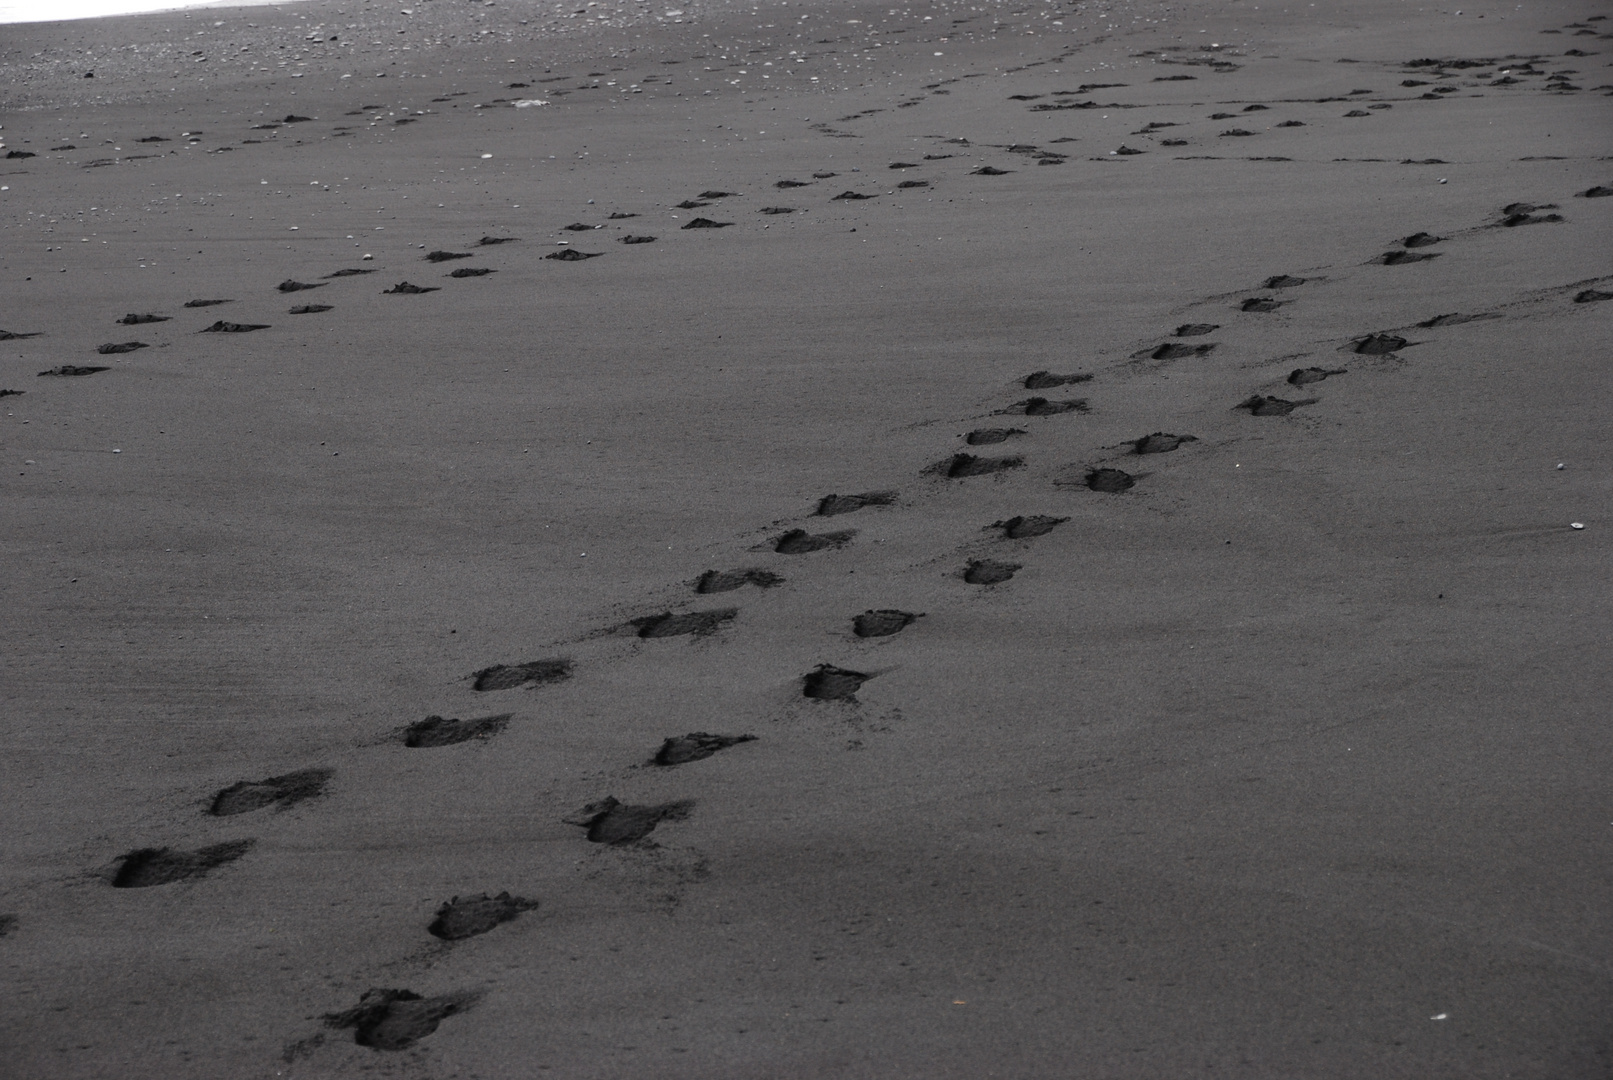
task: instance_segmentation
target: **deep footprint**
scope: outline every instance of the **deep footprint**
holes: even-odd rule
[[[774,541],[773,550],[778,553],[791,555],[808,553],[826,549],[841,547],[850,541],[856,534],[855,530],[845,530],[821,534],[810,534],[801,529],[793,529],[783,534]]]
[[[396,294],[411,295],[428,293],[432,291],[439,291],[439,287],[423,287],[414,285],[408,282],[404,281],[387,290],[383,290],[383,295],[391,295]]]
[[[513,896],[507,891],[490,898],[486,894],[464,898],[456,896],[440,906],[433,921],[427,928],[432,935],[446,941],[460,940],[488,932],[502,924],[513,920],[523,913],[539,906],[537,901]]]
[[[655,242],[657,238],[653,236],[645,235],[633,235],[629,234],[618,238],[620,243],[631,245],[645,244]]]
[[[1384,265],[1397,265],[1427,261],[1441,257],[1439,253],[1425,252],[1416,252],[1401,250],[1395,250],[1384,253],[1368,262]]]
[[[1263,283],[1262,288],[1270,289],[1295,287],[1304,284],[1307,279],[1288,275],[1277,275],[1269,278]]]
[[[1031,397],[1000,411],[1003,415],[1049,416],[1072,412],[1085,412],[1089,410],[1088,402],[1084,399],[1068,399],[1061,401],[1053,401],[1043,397]]]
[[[1290,373],[1286,381],[1292,385],[1299,386],[1322,381],[1333,375],[1339,375],[1347,373],[1347,369],[1324,369],[1316,367],[1297,369]]]
[[[782,583],[785,579],[779,575],[760,569],[742,569],[738,570],[724,571],[707,570],[695,582],[695,592],[699,594],[709,594],[726,592],[738,589],[747,584],[753,584],[760,588],[770,588]]]
[[[638,806],[623,804],[613,797],[608,796],[604,799],[587,805],[577,812],[563,819],[565,823],[587,828],[587,839],[591,842],[612,845],[624,845],[643,840],[664,820],[681,820],[687,817],[695,804],[690,800],[663,804]]]
[[[1386,355],[1406,346],[1409,342],[1405,338],[1389,334],[1372,334],[1351,343],[1349,351],[1364,355]]]
[[[918,614],[895,609],[872,609],[853,618],[853,633],[860,638],[890,636],[899,632],[922,616]]]
[[[320,313],[333,310],[333,305],[313,304],[307,305],[299,305],[289,309],[288,313],[293,315],[304,314]]]
[[[1182,443],[1197,441],[1195,436],[1188,435],[1180,436],[1168,433],[1157,432],[1132,441],[1133,452],[1140,455],[1174,452]]]
[[[1593,289],[1585,289],[1574,296],[1574,303],[1588,303],[1605,301],[1613,298],[1613,294]]]
[[[1273,299],[1275,298],[1264,297],[1246,299],[1240,304],[1239,309],[1244,312],[1268,312],[1276,310],[1286,302]]]
[[[968,445],[989,445],[1001,443],[1014,436],[1026,434],[1025,429],[1011,428],[988,428],[973,430],[966,434],[965,440]]]
[[[439,262],[473,257],[472,253],[463,253],[440,250],[429,252],[424,258],[428,261],[434,263]]]
[[[327,282],[311,283],[300,282],[292,279],[287,279],[277,286],[278,291],[285,293],[307,290],[326,286]]]
[[[1444,238],[1423,231],[1412,234],[1402,239],[1401,244],[1408,249],[1425,247],[1442,242]]]
[[[1090,490],[1106,493],[1118,493],[1126,491],[1135,485],[1137,478],[1122,470],[1111,468],[1098,468],[1089,471],[1084,478],[1084,483]]]
[[[214,816],[231,816],[254,811],[277,803],[282,809],[321,794],[334,771],[328,768],[316,768],[281,775],[258,781],[241,781],[216,793],[207,812]]]
[[[1013,456],[992,458],[960,453],[932,468],[950,478],[963,478],[987,475],[1021,467],[1025,464],[1022,456]]]
[[[737,616],[737,607],[677,614],[665,613],[631,620],[629,624],[636,628],[637,636],[641,638],[664,638],[691,634],[700,635],[710,634]]]
[[[199,308],[229,303],[233,302],[233,300],[225,299],[198,299],[185,302],[184,307],[189,308]]]
[[[87,366],[63,365],[58,367],[37,373],[42,377],[48,376],[61,377],[78,377],[111,370],[104,366]]]
[[[1027,376],[1022,380],[1022,384],[1025,389],[1049,389],[1064,385],[1081,383],[1091,381],[1094,376],[1088,373],[1070,374],[1053,374],[1047,371],[1037,371]]]
[[[1234,408],[1248,410],[1253,416],[1286,416],[1296,408],[1315,403],[1317,399],[1308,399],[1297,401],[1292,401],[1261,395],[1254,395]]]
[[[152,314],[146,314],[130,313],[117,320],[118,324],[129,325],[135,325],[168,321],[171,317]]]
[[[881,506],[894,504],[898,493],[894,491],[881,491],[845,496],[831,494],[821,499],[815,512],[816,516],[833,516],[856,511],[869,506]]]
[[[1175,359],[1207,355],[1217,347],[1217,343],[1207,343],[1196,345],[1190,345],[1178,343],[1167,343],[1150,350],[1144,350],[1143,355],[1151,359],[1158,360]]]
[[[855,695],[862,684],[875,676],[825,664],[804,676],[802,682],[802,692],[805,697],[816,700],[834,700],[855,702]]]
[[[169,848],[145,848],[132,851],[121,857],[121,864],[111,883],[114,888],[145,888],[202,876],[215,868],[240,859],[256,842],[248,839],[215,844],[190,852],[176,851]]]
[[[487,276],[495,272],[492,268],[468,268],[460,268],[450,272],[447,276],[456,279],[462,279]]]
[[[513,714],[505,713],[467,720],[449,719],[435,715],[409,725],[403,732],[402,740],[407,748],[434,748],[452,745],[476,739],[483,740],[489,739],[503,730]]]
[[[977,585],[993,585],[1010,580],[1018,570],[1023,567],[1019,564],[1009,563],[992,560],[971,560],[963,573],[963,580],[967,583]]]
[[[476,672],[473,676],[473,689],[477,691],[490,691],[511,689],[528,684],[546,684],[565,680],[571,676],[571,661],[563,658],[553,658],[512,665],[496,665]]]
[[[1176,328],[1173,335],[1178,337],[1201,336],[1211,333],[1220,328],[1219,324],[1193,323],[1191,324],[1184,324]]]
[[[145,343],[137,341],[119,343],[109,343],[98,346],[96,352],[105,355],[130,353],[150,346]]]
[[[237,323],[220,320],[198,332],[203,333],[245,333],[267,328],[270,328],[269,324],[251,324]]]
[[[724,749],[743,743],[757,740],[755,735],[715,735],[703,732],[693,732],[683,736],[667,738],[652,760],[655,765],[668,767],[705,759]]]
[[[1027,539],[1041,536],[1050,532],[1059,525],[1069,520],[1069,517],[1054,517],[1042,515],[1016,516],[1006,520],[994,522],[989,528],[1001,528],[1006,539]]]
[[[468,1009],[475,999],[470,995],[450,995],[427,998],[408,990],[374,988],[364,994],[356,1008],[324,1016],[327,1026],[340,1029],[355,1028],[355,1042],[359,1045],[379,1050],[395,1051],[405,1049],[434,1032],[442,1020]]]
[[[731,226],[733,222],[720,222],[702,217],[698,217],[680,227],[684,230],[697,229],[717,229]]]

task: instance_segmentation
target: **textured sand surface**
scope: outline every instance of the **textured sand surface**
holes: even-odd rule
[[[1609,768],[1609,324],[1613,295],[1613,10],[1566,1],[1455,11],[1383,0],[1286,8],[1246,3],[580,6],[423,0],[410,9],[315,3],[5,28],[0,329],[0,406],[4,535],[0,942],[7,1077],[1606,1077],[1613,1068]]]

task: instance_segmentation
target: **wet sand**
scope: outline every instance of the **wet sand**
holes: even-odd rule
[[[1290,11],[1240,3],[626,8],[421,3],[411,11],[315,3],[6,28],[0,381],[6,545],[0,938],[10,1070],[18,1077],[1564,1077],[1606,1076],[1610,974],[1608,400],[1610,20],[1580,2],[1442,12],[1379,0]]]

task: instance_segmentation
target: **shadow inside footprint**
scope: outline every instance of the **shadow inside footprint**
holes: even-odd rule
[[[1257,394],[1252,396],[1239,404],[1235,408],[1249,411],[1253,416],[1286,416],[1298,407],[1315,403],[1317,399],[1308,399],[1297,401],[1291,401]]]
[[[1310,367],[1294,370],[1287,378],[1287,383],[1298,386],[1322,381],[1333,375],[1346,374],[1348,369],[1324,369],[1317,367]]]
[[[1160,432],[1156,432],[1133,441],[1132,445],[1134,453],[1141,455],[1173,452],[1184,442],[1198,441],[1196,437],[1189,435],[1181,436]]]
[[[1005,582],[1011,579],[1022,566],[1018,564],[989,560],[971,560],[964,571],[963,580],[967,583],[977,585],[990,585]]]
[[[489,691],[511,689],[530,683],[543,684],[561,681],[571,677],[571,661],[563,658],[553,658],[512,665],[496,665],[474,673],[473,689],[477,691]]]
[[[1262,284],[1262,288],[1270,289],[1295,287],[1304,284],[1307,279],[1288,275],[1277,275],[1269,278]]]
[[[96,352],[103,355],[123,354],[132,352],[149,347],[145,342],[134,341],[119,343],[109,343],[98,346]]]
[[[1421,248],[1442,242],[1444,238],[1429,233],[1424,230],[1404,237],[1401,242],[1405,248]]]
[[[1593,289],[1585,289],[1574,296],[1574,303],[1588,303],[1605,301],[1613,298],[1613,294]]]
[[[643,840],[664,820],[681,820],[687,817],[694,805],[692,800],[641,806],[623,804],[609,795],[605,799],[589,804],[577,812],[562,819],[565,823],[585,827],[590,842],[612,845],[624,845]]]
[[[619,242],[628,245],[635,245],[651,243],[655,242],[657,238],[649,235],[633,235],[629,234],[618,238]]]
[[[168,321],[172,317],[149,314],[129,313],[117,320],[118,324],[131,325],[154,323]]]
[[[111,370],[104,366],[91,366],[63,365],[55,368],[37,373],[42,377],[78,377]]]
[[[869,506],[893,504],[897,497],[897,491],[881,491],[845,496],[833,494],[826,496],[821,499],[815,512],[816,516],[833,516],[856,511]]]
[[[438,291],[440,287],[423,287],[414,285],[408,282],[404,281],[387,290],[383,290],[383,295],[397,294],[406,295],[421,294]]]
[[[308,290],[327,286],[328,282],[308,283],[301,282],[293,279],[288,279],[277,285],[277,290],[283,293]]]
[[[1017,516],[1008,519],[995,522],[989,527],[1002,529],[1006,539],[1026,539],[1038,537],[1047,534],[1059,525],[1069,520],[1069,517],[1055,517],[1043,515]]]
[[[1081,383],[1091,381],[1094,377],[1091,373],[1068,374],[1053,374],[1045,370],[1035,372],[1027,376],[1022,380],[1022,384],[1025,389],[1048,389],[1063,385]]]
[[[450,719],[435,715],[409,725],[401,734],[404,745],[411,748],[433,748],[457,744],[475,739],[486,740],[502,731],[514,714],[506,713],[466,720]]]
[[[932,468],[950,478],[963,478],[987,475],[1021,467],[1025,464],[1022,456],[1013,456],[992,458],[960,453]]]
[[[186,302],[183,306],[187,308],[199,308],[229,303],[234,301],[227,299],[197,299]]]
[[[269,324],[248,324],[231,322],[220,320],[198,332],[202,333],[246,333],[261,329],[270,328]]]
[[[1207,355],[1217,347],[1217,343],[1207,343],[1196,345],[1190,345],[1179,343],[1165,343],[1151,350],[1144,350],[1143,355],[1150,359],[1158,360],[1175,359]]]
[[[520,238],[512,237],[505,237],[483,236],[478,242],[478,246],[490,246],[514,242]],[[637,215],[630,215],[612,214],[611,218],[635,216]]]
[[[731,226],[733,222],[720,222],[702,217],[697,217],[680,227],[684,230],[697,229],[717,229]]]
[[[1245,299],[1240,305],[1238,309],[1244,312],[1270,312],[1278,309],[1285,302],[1267,297]]]
[[[705,759],[724,749],[743,743],[757,740],[755,735],[715,735],[704,732],[693,732],[683,736],[667,738],[652,760],[654,765],[668,767]]]
[[[543,258],[548,260],[561,261],[584,261],[598,256],[603,253],[586,253],[570,248],[565,249],[547,254]]]
[[[760,208],[758,212],[763,214],[774,215],[787,214],[797,212],[794,208],[778,206]]]
[[[888,636],[896,634],[922,616],[918,614],[895,609],[872,609],[853,618],[853,633],[860,638]]]
[[[333,310],[333,305],[315,304],[293,306],[287,313],[295,315],[304,314],[320,313]]]
[[[1368,262],[1384,265],[1398,265],[1431,260],[1440,257],[1440,253],[1426,252],[1417,252],[1402,250],[1393,250],[1376,257]]]
[[[766,570],[758,569],[741,569],[728,571],[707,570],[695,581],[695,592],[699,594],[708,594],[732,591],[740,588],[747,584],[753,584],[760,588],[770,588],[782,583],[785,579],[781,576]]]
[[[463,898],[456,896],[439,907],[433,921],[427,928],[432,935],[446,941],[456,941],[485,933],[506,922],[511,921],[524,912],[538,907],[538,901],[513,896],[507,891],[490,898],[486,894]]]
[[[111,882],[114,888],[140,888],[156,886],[205,875],[208,871],[239,859],[255,844],[255,840],[245,839],[212,845],[190,852],[178,851],[168,848],[146,848],[134,850],[120,857],[121,864]]]
[[[443,1019],[466,1010],[474,1003],[474,995],[458,994],[427,998],[407,990],[373,988],[364,994],[356,1008],[324,1016],[327,1027],[355,1029],[355,1042],[359,1045],[379,1050],[403,1050],[433,1033]]]
[[[1088,471],[1083,482],[1090,490],[1106,493],[1118,493],[1126,491],[1135,485],[1136,478],[1123,470],[1111,468],[1099,468]]]
[[[849,542],[856,535],[855,530],[845,530],[821,534],[810,534],[802,529],[792,529],[783,534],[774,541],[773,550],[778,553],[791,555],[808,553],[831,548],[838,548]]]
[[[207,812],[214,816],[231,816],[257,810],[277,803],[282,809],[321,794],[334,770],[327,768],[316,768],[294,772],[257,781],[241,781],[216,793]]]
[[[1178,326],[1172,335],[1177,337],[1202,336],[1210,333],[1220,328],[1219,324],[1191,323]]]
[[[1004,415],[1049,416],[1072,412],[1086,412],[1089,408],[1086,399],[1068,399],[1060,401],[1053,401],[1043,397],[1031,397],[999,411]]]
[[[825,664],[804,676],[802,682],[802,692],[805,697],[816,700],[828,700],[855,701],[855,695],[862,684],[875,676]]]
[[[428,253],[424,258],[428,261],[434,263],[472,257],[472,253],[464,253],[441,250],[436,250]]]
[[[1613,186],[1596,185],[1582,192],[1576,193],[1577,197],[1592,198],[1596,198],[1613,196]]]
[[[453,270],[447,276],[456,279],[462,279],[486,276],[496,272],[490,268],[473,268],[467,267]]]
[[[1448,313],[1415,324],[1420,328],[1432,328],[1464,324],[1469,322],[1490,320],[1502,318],[1500,313],[1484,313],[1469,315],[1465,315],[1458,313]]]
[[[698,635],[710,634],[737,616],[737,607],[676,614],[666,613],[631,620],[629,624],[636,628],[637,636],[641,638],[661,638],[693,634]]]
[[[1003,442],[1014,436],[1026,434],[1025,429],[1011,428],[988,428],[973,430],[966,434],[965,440],[968,445],[989,445]]]
[[[1409,342],[1405,338],[1394,335],[1377,333],[1355,340],[1349,347],[1349,351],[1364,355],[1386,355],[1406,346]]]
[[[365,275],[376,272],[376,268],[345,268],[324,276],[329,279]]]

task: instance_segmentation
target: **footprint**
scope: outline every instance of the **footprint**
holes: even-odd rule
[[[680,227],[684,230],[697,229],[715,229],[732,226],[733,222],[720,222],[702,217],[698,217]]]
[[[1106,493],[1118,493],[1126,491],[1135,485],[1136,477],[1122,470],[1111,468],[1097,468],[1090,470],[1086,475],[1084,481],[1089,490]]]
[[[792,180],[780,180],[773,185],[778,189],[790,189],[808,186],[810,182],[804,182]]]
[[[703,207],[710,203],[692,200],[686,200],[675,205],[676,208],[683,209],[693,209]]]
[[[1348,373],[1346,369],[1324,369],[1315,367],[1293,370],[1286,380],[1289,384],[1299,386],[1322,381],[1333,375]]]
[[[922,615],[895,609],[871,609],[853,618],[853,632],[858,638],[878,637],[894,635],[918,619]]]
[[[1275,125],[1280,128],[1289,128],[1307,126],[1304,122],[1296,120],[1288,120]]]
[[[1182,443],[1198,441],[1196,437],[1189,435],[1181,436],[1161,432],[1157,432],[1132,441],[1133,452],[1139,455],[1164,453],[1176,451]]]
[[[669,612],[631,620],[629,624],[635,627],[640,638],[663,638],[690,634],[701,635],[710,634],[737,616],[737,608],[724,608],[704,611],[675,614]]]
[[[994,522],[989,528],[1002,528],[1005,539],[1026,539],[1038,537],[1047,534],[1059,525],[1069,520],[1069,517],[1054,517],[1042,515],[1016,516],[1006,520]]]
[[[433,748],[452,745],[474,739],[485,740],[495,736],[504,729],[513,714],[505,713],[467,720],[449,719],[435,715],[409,725],[402,731],[402,740],[405,746],[411,748]]]
[[[109,370],[106,366],[87,366],[64,365],[38,373],[39,376],[72,377],[85,376]]]
[[[770,215],[788,214],[796,212],[794,208],[774,206],[776,207],[764,207],[757,212]]]
[[[1003,442],[1014,436],[1026,434],[1025,429],[1011,428],[987,428],[970,431],[965,437],[967,445],[989,445]]]
[[[510,237],[505,237],[483,236],[478,242],[478,246],[490,246],[508,243],[517,241],[520,238]],[[631,214],[610,214],[611,219],[636,216]]]
[[[1501,223],[1503,227],[1511,228],[1523,225],[1539,223],[1551,223],[1564,221],[1562,215],[1554,213],[1542,214],[1516,213],[1507,216]]]
[[[97,347],[97,353],[105,355],[129,353],[149,347],[146,343],[135,341],[103,344]]]
[[[1255,132],[1239,128],[1233,128],[1220,133],[1220,137],[1235,137],[1254,136]]]
[[[1426,253],[1401,250],[1392,250],[1372,259],[1368,262],[1383,265],[1397,265],[1413,263],[1431,260],[1440,257],[1440,253]]]
[[[365,275],[376,272],[375,268],[345,268],[324,276],[328,279],[340,278]]]
[[[0,389],[0,397],[15,396],[20,396],[27,392],[8,389]]]
[[[1406,346],[1408,342],[1406,338],[1390,334],[1373,334],[1354,340],[1348,347],[1349,351],[1363,355],[1386,355]]]
[[[1014,170],[1009,170],[1001,169],[990,166],[983,166],[972,171],[970,175],[993,176],[1009,175]]]
[[[18,924],[18,916],[13,913],[0,914],[0,937],[4,937],[15,931]]]
[[[456,941],[486,933],[506,922],[512,921],[524,912],[539,907],[538,901],[513,896],[507,891],[490,898],[486,894],[464,898],[456,896],[440,906],[433,921],[427,928],[432,935],[446,941]]]
[[[898,183],[897,188],[902,189],[926,188],[930,186],[930,181],[926,180],[907,180]]]
[[[461,253],[442,250],[437,250],[429,252],[425,257],[425,260],[433,263],[473,257],[472,253]]]
[[[1593,289],[1585,289],[1574,296],[1574,303],[1585,303],[1598,302],[1613,299],[1613,293],[1604,292]]]
[[[428,293],[432,291],[439,291],[439,287],[420,287],[404,281],[391,288],[383,291],[383,295],[390,294],[403,294],[407,295]]]
[[[708,190],[700,193],[697,197],[701,199],[712,200],[737,196],[739,193],[727,191],[715,190]]]
[[[552,658],[512,665],[496,665],[474,673],[473,689],[477,691],[490,691],[511,689],[531,683],[539,685],[562,681],[570,677],[572,673],[572,662],[567,658]]]
[[[856,530],[845,530],[821,534],[810,534],[802,529],[793,529],[783,534],[774,541],[773,550],[778,553],[793,555],[840,547],[849,542],[856,534]]]
[[[1239,309],[1244,312],[1268,312],[1276,310],[1286,302],[1267,297],[1246,299],[1240,304]]]
[[[855,702],[855,694],[863,683],[875,676],[824,664],[804,676],[802,682],[802,692],[805,697],[816,700],[835,700]]]
[[[30,332],[20,333],[0,330],[0,340],[19,340],[42,336],[42,332]]]
[[[199,333],[244,333],[266,328],[270,328],[270,324],[250,324],[229,322],[220,320],[198,332]]]
[[[114,888],[145,888],[201,876],[213,869],[239,859],[255,844],[255,840],[245,839],[212,845],[189,852],[177,851],[170,848],[141,848],[120,856],[121,865],[110,882]]]
[[[1576,197],[1595,198],[1613,196],[1613,186],[1596,185],[1582,192],[1576,193]]]
[[[1020,455],[996,458],[983,457],[959,452],[949,459],[931,467],[933,471],[942,473],[948,478],[964,478],[991,474],[1022,467],[1025,461]]]
[[[582,261],[599,256],[603,253],[585,253],[569,247],[561,250],[547,254],[542,258],[558,261]]]
[[[1002,410],[1002,414],[1020,414],[1028,416],[1049,416],[1072,412],[1085,412],[1090,410],[1086,399],[1068,399],[1061,401],[1054,401],[1041,397],[1031,397]]]
[[[633,212],[612,212],[607,217],[608,220],[624,220],[638,217],[640,214]],[[503,243],[508,241],[499,241]]]
[[[1140,150],[1123,145],[1111,153],[1120,156],[1128,156],[1144,154],[1146,151]]]
[[[1044,370],[1035,372],[1027,376],[1022,380],[1022,384],[1025,389],[1048,389],[1063,385],[1081,383],[1091,381],[1094,376],[1088,373],[1056,375]]]
[[[625,845],[645,839],[662,820],[682,820],[688,816],[694,805],[693,801],[681,801],[655,805],[640,806],[623,804],[613,797],[608,796],[562,819],[564,823],[585,827],[590,842],[612,845]]]
[[[333,305],[312,304],[295,306],[288,310],[288,314],[298,315],[299,314],[308,314],[325,312],[333,309]]]
[[[227,299],[199,299],[186,302],[183,306],[187,308],[198,308],[218,305],[233,302],[233,300]]]
[[[832,178],[840,174],[832,171],[821,171],[812,173],[814,179],[820,180]]]
[[[497,271],[490,268],[473,268],[468,267],[456,269],[445,276],[456,279],[475,278],[489,275]]]
[[[781,576],[763,569],[742,569],[738,570],[724,571],[707,570],[695,582],[695,593],[700,594],[711,594],[732,591],[740,588],[747,584],[753,584],[760,588],[770,588],[782,583],[785,579]]]
[[[894,162],[888,165],[888,169],[905,169],[921,167],[919,164],[906,162]]]
[[[277,290],[283,293],[287,293],[312,289],[326,286],[329,282],[307,283],[301,282],[291,279],[287,279],[276,286]]]
[[[869,506],[879,506],[890,505],[895,502],[898,493],[894,491],[880,491],[844,496],[832,494],[821,499],[815,512],[816,516],[832,516],[856,511]]]
[[[1271,289],[1295,287],[1306,283],[1307,279],[1286,275],[1277,275],[1269,278],[1262,284],[1262,288]]]
[[[1292,401],[1261,395],[1254,395],[1234,408],[1248,410],[1253,416],[1285,416],[1298,407],[1315,403],[1317,399],[1311,399]]]
[[[407,990],[373,988],[363,994],[357,1007],[338,1013],[327,1014],[324,1019],[327,1026],[340,1029],[354,1028],[356,1044],[374,1049],[393,1051],[406,1049],[435,1031],[443,1019],[467,1010],[476,1000],[473,994],[456,994],[427,998]]]
[[[629,245],[645,244],[655,242],[657,238],[649,235],[636,235],[628,234],[619,238],[619,242]]]
[[[986,559],[988,560],[971,560],[963,573],[963,580],[967,583],[977,585],[993,585],[1010,580],[1023,565]]]
[[[216,793],[207,812],[214,816],[232,816],[257,810],[278,803],[282,809],[321,794],[334,770],[327,768],[315,768],[281,775],[258,781],[241,781]]]
[[[1503,318],[1499,313],[1483,313],[1471,315],[1465,315],[1457,313],[1449,313],[1415,324],[1420,328],[1431,328],[1454,325],[1458,325],[1474,321],[1482,321]]]
[[[117,320],[117,323],[124,325],[134,325],[169,321],[170,317],[153,314],[144,314],[130,313]]]
[[[1178,326],[1172,335],[1178,337],[1201,336],[1209,334],[1220,328],[1219,324],[1191,323]]]
[[[1151,350],[1143,350],[1140,355],[1154,360],[1176,359],[1194,356],[1201,356],[1209,354],[1217,347],[1217,343],[1207,343],[1196,345],[1190,345],[1178,343],[1165,343]]]
[[[838,195],[834,196],[831,201],[846,200],[864,200],[879,197],[876,195],[870,195],[848,190]]]
[[[726,748],[758,739],[753,735],[715,735],[703,732],[693,732],[683,736],[667,738],[652,760],[657,766],[673,766],[705,759]]]
[[[1403,238],[1401,242],[1405,248],[1421,248],[1442,242],[1445,238],[1421,231]]]
[[[578,222],[580,223],[573,223],[563,227],[564,231],[572,231],[576,232],[587,231],[591,231],[602,226],[591,225]]]

